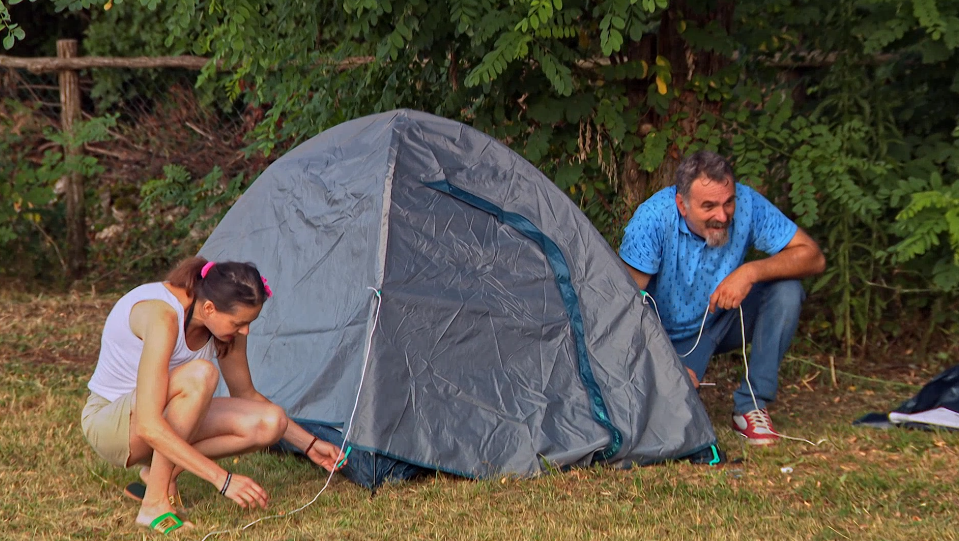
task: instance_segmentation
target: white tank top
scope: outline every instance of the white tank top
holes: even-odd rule
[[[130,327],[129,319],[133,306],[141,301],[158,300],[168,303],[177,312],[178,330],[176,342],[169,364],[170,370],[189,361],[197,359],[213,359],[215,355],[214,342],[212,338],[197,351],[190,350],[185,341],[184,324],[184,310],[177,297],[162,284],[158,282],[139,286],[122,297],[111,310],[104,325],[98,362],[88,386],[90,390],[112,402],[121,396],[135,390],[138,367],[143,349],[143,341],[134,334]]]

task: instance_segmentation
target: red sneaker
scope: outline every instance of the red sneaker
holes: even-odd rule
[[[732,419],[732,426],[734,430],[747,439],[747,443],[753,445],[770,445],[775,444],[779,437],[773,428],[770,416],[765,409],[759,409],[748,412],[743,415],[733,414]]]

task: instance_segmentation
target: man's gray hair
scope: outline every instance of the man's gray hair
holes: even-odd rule
[[[733,170],[723,157],[711,151],[702,150],[684,158],[677,168],[675,185],[678,192],[684,199],[688,199],[693,181],[703,175],[713,181],[719,182],[730,181],[735,182]]]

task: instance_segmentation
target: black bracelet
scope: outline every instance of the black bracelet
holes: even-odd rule
[[[220,493],[221,495],[225,495],[230,483],[232,477],[232,473],[228,472],[224,483],[221,489],[220,488]]]

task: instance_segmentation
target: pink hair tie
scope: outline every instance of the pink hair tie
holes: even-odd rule
[[[216,263],[212,261],[208,261],[202,268],[200,272],[201,279],[202,278],[206,278],[207,275],[209,271],[215,264]]]
[[[272,292],[271,288],[267,285],[267,280],[266,278],[261,276],[261,278],[267,297],[268,298],[272,297]]]

